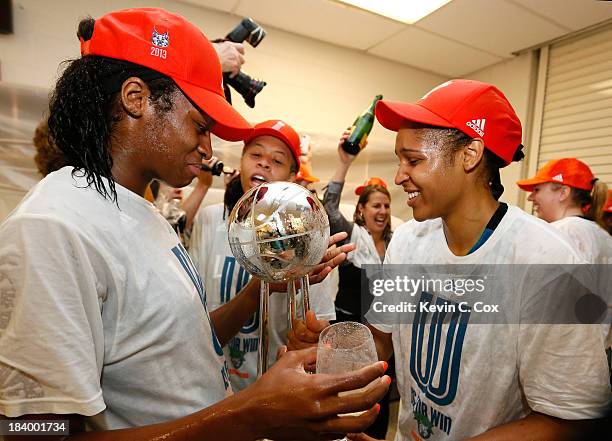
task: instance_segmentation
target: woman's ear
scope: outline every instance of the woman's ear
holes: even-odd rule
[[[570,198],[571,194],[571,189],[570,187],[566,185],[562,185],[560,189],[559,190],[559,202],[564,202]]]
[[[478,138],[474,138],[463,150],[463,166],[465,171],[469,173],[473,171],[477,168],[481,161],[484,155],[484,143],[482,139]]]
[[[123,110],[130,116],[134,118],[138,118],[142,117],[146,110],[147,106],[147,100],[150,92],[148,87],[142,79],[137,77],[131,77],[123,82],[120,92],[120,100]]]

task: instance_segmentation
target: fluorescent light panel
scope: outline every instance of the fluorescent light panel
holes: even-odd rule
[[[451,1],[452,0],[335,0],[350,5],[398,21],[409,24],[413,24]]]

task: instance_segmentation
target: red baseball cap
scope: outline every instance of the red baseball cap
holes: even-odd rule
[[[474,138],[482,139],[486,148],[499,157],[508,165],[521,144],[522,130],[520,121],[510,103],[501,91],[491,84],[471,80],[457,79],[443,83],[431,90],[415,103],[394,102],[382,100],[376,104],[376,117],[385,128],[397,132],[405,120],[440,127],[455,128]]]
[[[357,187],[355,191],[356,196],[357,195],[361,195],[366,187],[374,185],[378,185],[384,187],[384,188],[388,188],[388,187],[385,181],[381,178],[376,177],[367,178],[363,185]]]
[[[604,213],[612,213],[612,189],[611,189],[609,190],[608,191],[608,197],[603,209]]]
[[[300,167],[300,161],[301,149],[300,138],[297,132],[288,124],[281,120],[275,119],[273,120],[268,120],[255,125],[254,129],[248,137],[244,141],[246,145],[256,137],[266,135],[272,136],[284,142],[289,149],[295,161],[298,168]]]
[[[81,56],[96,55],[131,62],[154,70],[172,78],[185,95],[203,111],[216,121],[211,132],[226,140],[235,141],[246,139],[252,130],[251,125],[226,101],[223,90],[221,65],[216,51],[202,31],[182,17],[159,8],[134,8],[111,12],[95,20],[92,38],[87,41],[81,40]]]
[[[517,185],[522,189],[526,191],[533,191],[535,186],[543,183],[552,182],[584,190],[592,190],[595,177],[587,164],[575,158],[563,158],[556,160],[552,160],[548,162],[538,171],[534,177],[527,179],[517,181]]]

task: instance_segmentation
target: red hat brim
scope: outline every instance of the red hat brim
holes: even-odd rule
[[[253,131],[253,127],[228,103],[224,97],[212,91],[195,86],[183,80],[175,79],[175,81],[181,90],[203,111],[213,119],[215,123],[211,131],[216,135],[221,138],[228,141],[239,141],[247,139]]]
[[[520,188],[525,191],[531,192],[534,190],[535,186],[552,181],[548,179],[544,179],[541,177],[536,176],[532,178],[520,180],[516,182],[519,187]]]
[[[365,185],[359,185],[355,190],[355,194],[359,196],[360,195],[361,195],[366,187]]]
[[[435,126],[452,128],[456,126],[428,109],[418,104],[398,102],[394,102],[381,100],[377,103],[375,112],[377,120],[387,129],[397,132],[405,121],[410,121]]]

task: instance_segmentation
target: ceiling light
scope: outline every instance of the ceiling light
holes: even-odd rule
[[[452,0],[335,0],[343,3],[398,21],[409,24],[413,24],[451,1]]]

